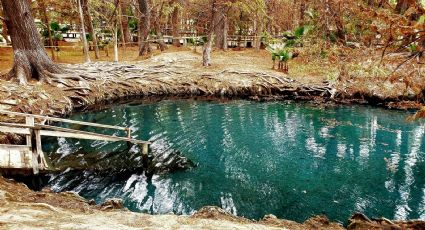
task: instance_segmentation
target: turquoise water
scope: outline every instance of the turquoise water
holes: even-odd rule
[[[102,111],[72,115],[73,119],[132,127],[137,138],[152,140],[151,152],[166,157],[177,151],[194,162],[197,166],[188,170],[146,177],[143,172],[130,169],[141,161],[137,148],[133,146],[126,154],[127,144],[110,144],[100,141],[93,142],[59,138],[58,145],[52,144],[44,147],[56,164],[66,164],[66,160],[90,167],[97,161],[96,167],[82,171],[68,171],[52,177],[49,184],[55,191],[72,190],[87,198],[100,202],[113,197],[122,198],[130,210],[154,213],[190,214],[204,206],[213,205],[221,207],[235,214],[257,220],[270,213],[282,218],[303,221],[313,215],[324,214],[333,220],[344,222],[355,212],[362,212],[370,216],[394,219],[425,219],[425,125],[419,122],[413,123],[405,122],[406,112],[393,111],[361,106],[340,106],[329,108],[321,108],[304,103],[278,102],[261,103],[245,101],[218,102],[189,100],[177,100],[138,105],[120,105]],[[116,170],[104,169],[112,165]]]

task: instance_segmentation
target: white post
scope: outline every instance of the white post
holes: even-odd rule
[[[31,126],[30,130],[31,134],[26,136],[27,145],[31,148],[32,154],[32,163],[33,171],[34,175],[38,174],[39,172],[38,154],[37,147],[34,149],[32,145],[32,134],[34,129],[35,121],[34,117],[26,117],[26,125]]]
[[[47,169],[47,163],[43,152],[42,149],[41,139],[40,130],[34,130],[35,137],[36,141],[36,150],[37,154],[40,158],[41,159],[40,163],[41,169]]]
[[[117,32],[117,28],[115,24],[114,33],[114,62],[118,62],[119,57],[118,56],[118,43]]]

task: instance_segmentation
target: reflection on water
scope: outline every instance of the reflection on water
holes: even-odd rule
[[[258,103],[243,101],[237,101],[225,103],[182,100],[132,106],[118,106],[104,111],[77,115],[71,118],[100,123],[132,127],[136,138],[152,140],[151,151],[165,162],[176,150],[196,163],[197,167],[184,171],[146,177],[142,171],[123,170],[127,168],[135,168],[141,162],[137,147],[99,141],[91,142],[59,138],[56,144],[43,146],[56,164],[91,167],[84,171],[69,170],[53,177],[49,183],[57,191],[72,190],[87,198],[100,202],[111,197],[122,198],[129,209],[143,212],[189,214],[206,205],[214,205],[238,215],[258,219],[271,212],[279,217],[301,221],[313,215],[324,214],[335,220],[344,221],[354,212],[359,211],[371,216],[399,219],[425,218],[425,166],[424,123],[405,123],[406,113],[359,106],[327,108],[318,108],[309,105],[283,102]]]

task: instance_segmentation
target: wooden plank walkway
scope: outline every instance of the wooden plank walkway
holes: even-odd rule
[[[0,132],[5,133],[10,133],[22,135],[26,137],[26,145],[10,145],[0,144],[0,169],[21,169],[26,171],[31,168],[34,174],[38,174],[40,170],[44,170],[48,171],[53,169],[47,163],[45,156],[42,150],[41,136],[46,136],[72,138],[94,140],[108,141],[112,142],[123,141],[139,145],[142,150],[142,157],[144,162],[147,161],[150,142],[132,138],[131,128],[126,127],[114,126],[66,119],[37,115],[0,110],[0,114],[4,114],[13,117],[21,117],[25,118],[25,123],[20,123],[0,122]],[[49,121],[80,125],[105,129],[109,129],[125,131],[127,136],[114,136],[68,128],[44,124]]]

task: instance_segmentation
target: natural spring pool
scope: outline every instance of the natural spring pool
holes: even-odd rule
[[[58,138],[43,147],[56,165],[72,163],[72,165],[87,166],[85,170],[68,170],[52,177],[48,184],[56,191],[72,190],[86,198],[101,202],[108,198],[122,198],[126,207],[131,210],[158,214],[163,213],[190,214],[204,206],[215,205],[241,216],[258,220],[267,214],[273,214],[280,218],[303,221],[313,215],[324,214],[332,220],[344,222],[355,212],[362,212],[370,216],[394,219],[425,219],[425,125],[420,122],[405,122],[408,113],[364,106],[339,106],[324,108],[305,103],[285,102],[254,102],[239,100],[225,102],[198,100],[166,100],[158,102],[135,105],[118,105],[104,110],[72,115],[72,119],[131,127],[137,139],[152,140],[151,150],[153,154],[160,154],[165,162],[169,155],[177,151],[195,163],[196,167],[186,170],[156,175],[148,179],[142,171],[131,170],[133,164],[138,165],[141,159],[136,147],[132,147],[128,153],[116,154],[127,149],[126,143],[109,143],[101,141],[86,141]]]

